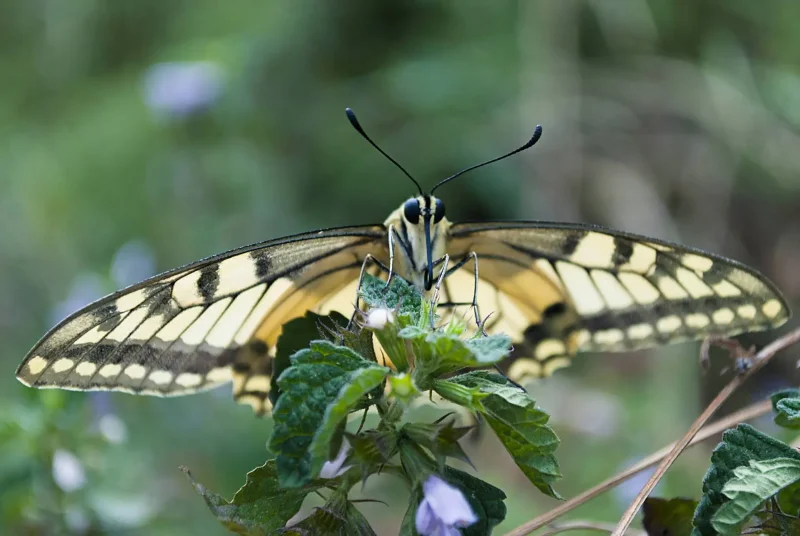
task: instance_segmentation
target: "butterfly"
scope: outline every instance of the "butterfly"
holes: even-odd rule
[[[321,230],[245,246],[165,272],[96,301],[60,322],[33,347],[16,371],[17,378],[28,387],[80,390],[110,390],[161,396],[183,395],[233,382],[233,398],[260,413],[268,411],[273,356],[282,325],[306,312],[351,311],[363,271],[404,279],[429,295],[435,293],[444,316],[472,310],[482,331],[507,333],[526,357],[515,360],[508,372],[510,379],[547,376],[567,364],[578,351],[625,351],[715,335],[726,336],[781,326],[790,316],[789,308],[777,288],[757,271],[732,260],[664,241],[590,225],[528,221],[481,223],[450,223],[446,217],[444,201],[432,195],[437,188],[464,173],[532,147],[543,133],[539,126],[526,144],[507,154],[460,171],[440,182],[427,194],[409,173],[369,138],[349,108],[346,115],[356,130],[414,182],[420,194],[408,199],[381,224]]]

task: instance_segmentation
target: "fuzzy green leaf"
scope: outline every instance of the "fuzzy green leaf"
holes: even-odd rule
[[[356,507],[340,492],[335,492],[324,506],[316,509],[314,513],[282,532],[281,535],[306,536],[327,535],[334,536],[376,536],[366,519]]]
[[[734,470],[738,467],[748,467],[751,461],[763,461],[779,458],[787,458],[800,461],[800,454],[788,445],[759,431],[747,424],[740,424],[736,428],[726,431],[723,435],[722,441],[715,449],[711,457],[711,465],[703,480],[703,493],[693,519],[694,529],[691,536],[714,536],[718,534],[712,523],[712,519],[717,511],[730,500],[723,492],[724,485],[735,476]]]
[[[683,498],[665,499],[650,497],[645,500],[642,507],[643,517],[643,525],[648,536],[687,536],[692,531],[692,518],[697,505],[697,501]]]
[[[308,311],[304,316],[291,320],[282,326],[281,334],[277,341],[275,358],[272,363],[272,377],[269,398],[274,407],[281,393],[277,380],[283,371],[291,366],[290,356],[298,351],[308,347],[311,341],[325,336],[323,330],[327,328],[332,330],[345,329],[349,320],[339,313],[334,311],[329,315],[321,315]]]
[[[783,427],[791,429],[800,429],[800,390],[794,389],[788,389],[776,393],[771,396],[772,405],[776,414],[774,418],[775,423]]]
[[[561,498],[551,485],[561,476],[554,453],[560,441],[556,434],[548,425],[549,415],[535,407],[535,402],[527,393],[497,374],[484,371],[476,371],[454,377],[448,381],[472,388],[477,388],[488,396],[481,401],[486,419],[514,460],[531,482],[544,493],[555,498]]]
[[[438,421],[434,423],[409,423],[403,426],[402,431],[408,438],[430,451],[442,467],[447,456],[472,464],[458,441],[473,428],[469,427],[456,427],[453,421]]]
[[[204,499],[210,510],[223,526],[235,533],[248,536],[264,536],[272,534],[285,526],[286,522],[298,512],[307,494],[323,487],[324,483],[312,482],[303,487],[292,489],[283,489],[278,486],[277,473],[274,460],[270,461],[248,473],[243,487],[238,490],[230,502],[194,480],[188,469],[182,468],[197,491]]]
[[[500,334],[474,338],[465,340],[460,337],[461,333],[457,327],[453,329],[447,328],[433,332],[416,328],[406,328],[400,332],[400,336],[411,341],[417,365],[415,377],[434,378],[438,376],[465,368],[485,367],[498,362],[508,355],[511,350],[511,342],[509,337],[504,334]]]
[[[721,491],[730,501],[722,505],[712,517],[712,525],[722,535],[739,535],[742,526],[750,517],[765,501],[790,485],[800,481],[800,460],[788,458],[777,458],[772,460],[762,461],[751,460],[749,466],[741,466],[734,469],[734,477],[727,481]]]
[[[384,281],[369,274],[365,274],[360,291],[360,296],[369,307],[385,307],[391,309],[396,309],[398,318],[405,317],[409,320],[406,324],[418,324],[422,309],[422,294],[414,287],[399,277],[394,277],[388,289]]]
[[[285,487],[303,486],[322,466],[329,454],[329,443],[338,425],[354,405],[379,384],[390,370],[366,360],[349,348],[338,346],[326,341],[311,342],[310,348],[302,350],[292,356],[292,366],[284,371],[277,382],[283,392],[273,411],[274,427],[268,448],[276,454],[277,470],[281,485]]]

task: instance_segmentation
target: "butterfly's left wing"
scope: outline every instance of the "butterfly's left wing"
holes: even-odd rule
[[[352,310],[355,282],[367,252],[382,257],[386,247],[386,231],[382,225],[324,230],[256,244],[211,257],[159,275],[97,301],[65,319],[40,340],[17,369],[17,378],[27,386],[79,390],[112,390],[164,396],[186,394],[234,380],[234,398],[252,405],[259,413],[265,410],[275,344],[283,324],[311,309],[329,309],[330,301],[338,298]],[[348,296],[338,296],[348,285],[354,288]]]
[[[770,281],[754,270],[735,261],[659,240],[587,225],[539,222],[454,224],[450,230],[448,252],[455,261],[474,251],[478,254],[480,282],[478,295],[482,314],[493,313],[486,325],[498,331],[504,331],[527,345],[533,358],[515,361],[510,373],[514,378],[526,375],[544,376],[567,364],[576,351],[622,351],[717,335],[725,336],[777,327],[789,319],[790,311],[783,297]],[[451,280],[445,300],[472,301],[472,265],[468,263],[445,281]]]

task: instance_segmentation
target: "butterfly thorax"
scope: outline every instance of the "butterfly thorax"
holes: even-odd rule
[[[394,271],[421,290],[430,290],[435,282],[434,272],[438,273],[436,262],[440,260],[446,252],[450,223],[444,216],[444,205],[441,200],[429,195],[423,195],[409,199],[389,216],[383,224],[394,234],[392,238],[394,250]]]

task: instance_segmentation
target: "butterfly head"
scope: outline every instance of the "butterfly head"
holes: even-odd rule
[[[443,256],[445,252],[446,231],[449,224],[445,217],[445,207],[442,200],[427,194],[423,194],[416,197],[409,198],[395,213],[395,218],[390,217],[386,224],[394,224],[400,236],[402,250],[409,258],[409,264],[407,272],[416,272],[411,274],[411,280],[421,288],[429,291],[434,284],[433,269],[434,262]]]
[[[445,210],[443,202],[432,195],[437,188],[463,174],[513,155],[531,147],[539,140],[542,134],[542,127],[537,125],[531,138],[523,146],[503,155],[466,168],[442,180],[431,189],[429,194],[424,192],[420,185],[407,170],[372,141],[362,128],[352,110],[347,107],[346,115],[353,128],[377,150],[400,169],[417,187],[419,195],[408,200],[386,220],[385,224],[391,233],[397,232],[400,236],[392,236],[392,240],[399,240],[401,254],[398,259],[398,273],[421,289],[430,290],[434,283],[433,271],[434,265],[440,263],[446,251],[446,232],[449,225],[445,217]]]

